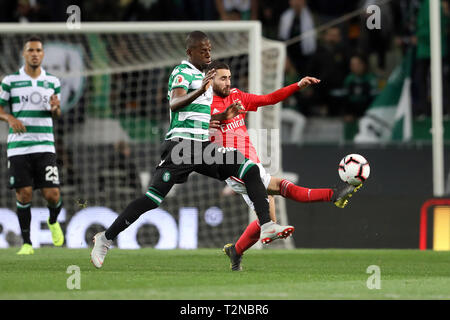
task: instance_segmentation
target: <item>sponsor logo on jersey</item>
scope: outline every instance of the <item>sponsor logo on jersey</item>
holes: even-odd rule
[[[236,120],[230,123],[222,124],[220,127],[222,132],[226,132],[232,130],[233,130],[240,127],[245,126],[245,121],[242,117],[241,119]]]
[[[184,82],[185,80],[183,76],[182,75],[178,75],[176,76],[174,81],[175,85],[178,85]]]
[[[16,81],[14,85],[15,85],[16,89],[17,88],[28,86],[30,85],[30,81],[26,80],[27,81]]]
[[[33,92],[29,95],[22,95],[21,97],[21,101],[24,105],[29,102],[35,105],[39,105],[42,103],[46,104],[49,103],[50,99],[50,97],[45,95],[43,97],[40,92],[34,91],[36,92]]]

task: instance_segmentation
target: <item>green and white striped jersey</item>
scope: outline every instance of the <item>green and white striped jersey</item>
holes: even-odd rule
[[[210,86],[207,91],[196,99],[190,104],[174,112],[170,111],[170,126],[165,139],[168,140],[178,137],[192,140],[205,141],[209,141],[209,135],[208,130],[211,117],[210,113],[210,109],[213,99],[212,86]],[[199,70],[193,65],[187,61],[183,60],[180,65],[175,67],[169,79],[168,88],[168,99],[170,102],[170,93],[173,88],[184,88],[189,93],[201,87],[205,74]]]
[[[0,101],[0,105],[5,107],[9,106],[12,115],[23,123],[26,128],[26,132],[21,134],[15,134],[10,127],[7,143],[7,157],[19,155],[42,152],[50,152],[55,153],[52,116],[51,114],[50,97],[55,93],[60,100],[60,82],[58,78],[49,74],[42,68],[40,76],[34,79],[29,76],[22,67],[18,72],[5,76],[1,84]]]

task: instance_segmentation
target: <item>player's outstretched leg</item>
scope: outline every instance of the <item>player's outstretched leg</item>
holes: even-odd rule
[[[105,231],[98,233],[94,236],[93,240],[94,242],[94,247],[91,252],[91,261],[96,268],[101,268],[103,264],[103,262],[106,256],[107,252],[112,244],[113,240],[108,240],[105,236]]]
[[[343,182],[336,188],[331,189],[329,188],[315,189],[300,187],[285,179],[276,178],[272,178],[269,188],[272,193],[277,194],[277,192],[284,197],[295,201],[304,203],[317,202],[331,202],[340,208],[344,208],[348,203],[350,197],[361,188],[362,184],[358,186],[353,186]]]
[[[318,202],[327,202],[331,200],[333,193],[333,189],[327,188],[309,188],[298,186],[288,180],[284,179],[276,178],[272,177],[269,189],[278,192],[282,196],[289,199],[299,202],[305,203]]]
[[[353,195],[356,192],[362,187],[362,182],[360,185],[356,186],[351,185],[346,183],[341,183],[338,187],[334,189],[334,192],[331,200],[335,205],[335,206],[339,208],[343,208],[347,205],[349,200]]]
[[[257,214],[261,228],[260,240],[263,244],[267,244],[285,235],[294,231],[294,227],[290,226],[281,226],[274,222],[270,218],[269,201],[266,188],[261,180],[260,173],[258,166],[249,160],[247,158],[240,168],[237,177],[243,180],[246,186],[248,196],[254,204],[256,214]]]
[[[160,202],[156,203],[154,199],[146,195],[131,202],[124,211],[116,219],[113,223],[106,231],[98,233],[94,236],[94,246],[91,252],[91,261],[96,268],[101,268],[107,253],[113,241],[117,236],[121,232],[134,222],[144,213],[150,210],[157,208]],[[157,195],[162,199],[159,201],[162,201],[163,196]],[[155,193],[153,190],[151,194]]]
[[[277,239],[283,238],[287,238],[289,236],[294,232],[295,228],[292,226],[283,226],[279,225],[272,221],[269,222],[261,226],[260,239],[263,244],[268,244],[273,241]]]

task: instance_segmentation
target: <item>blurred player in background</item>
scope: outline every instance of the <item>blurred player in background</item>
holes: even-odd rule
[[[225,148],[209,141],[209,127],[211,118],[215,120],[227,120],[239,112],[240,107],[239,103],[231,103],[222,113],[211,116],[211,105],[213,98],[211,82],[215,74],[215,69],[210,69],[205,76],[204,71],[211,62],[211,44],[206,34],[200,31],[194,31],[189,34],[186,41],[186,53],[189,59],[182,61],[180,65],[175,67],[169,78],[168,91],[168,97],[170,109],[170,126],[165,138],[162,149],[161,161],[154,171],[148,192],[141,197],[130,203],[127,207],[106,231],[94,235],[94,247],[91,253],[91,260],[95,267],[100,268],[114,238],[147,211],[157,208],[162,202],[175,183],[182,183],[186,182],[190,173],[195,172],[224,181],[231,176],[236,176],[246,184],[248,196],[252,201],[261,226],[261,241],[275,238],[282,234],[293,232],[293,226],[281,226],[271,221],[269,211],[269,202],[266,188],[261,181],[259,167],[234,148]]]
[[[276,222],[275,209],[275,201],[271,195],[279,195],[298,202],[333,202],[338,208],[344,208],[347,204],[349,199],[361,186],[356,187],[342,182],[338,188],[315,189],[300,187],[285,179],[273,177],[265,171],[250,140],[245,122],[245,112],[257,110],[261,106],[273,105],[287,98],[299,90],[321,81],[313,77],[305,77],[297,82],[266,95],[256,95],[243,92],[236,88],[231,89],[231,72],[228,65],[218,61],[214,61],[207,68],[215,70],[216,74],[213,80],[213,102],[211,106],[212,115],[222,113],[230,103],[239,102],[245,110],[235,114],[231,119],[219,121],[215,120],[211,121],[211,128],[216,129],[210,137],[211,141],[227,147],[236,148],[248,158],[258,165],[262,181],[269,194],[271,219]],[[224,252],[230,257],[232,270],[236,271],[241,270],[242,253],[255,244],[260,237],[260,226],[257,219],[250,224],[236,243],[225,245]],[[248,196],[244,180],[232,176],[225,181],[235,192],[241,194],[250,208],[254,211],[254,204]],[[278,238],[285,238],[291,234],[283,234]]]
[[[47,222],[52,235],[52,241],[55,246],[61,246],[64,241],[64,236],[57,219],[62,207],[59,185],[59,179],[54,142],[53,129],[53,117],[61,116],[60,101],[60,82],[58,78],[47,73],[41,66],[44,55],[43,42],[37,37],[31,37],[25,42],[22,53],[25,64],[18,72],[5,76],[1,84],[0,105],[0,119],[8,123],[10,128],[7,143],[7,149],[9,176],[9,187],[16,190],[17,212],[23,241],[23,245],[17,254],[22,255],[34,254],[30,238],[31,206],[33,189],[40,189],[47,202],[50,215]],[[2,107],[10,107],[11,113],[7,114]]]

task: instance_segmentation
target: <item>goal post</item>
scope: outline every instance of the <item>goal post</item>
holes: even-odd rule
[[[159,163],[160,145],[169,124],[166,96],[168,76],[175,65],[186,59],[185,40],[188,33],[194,30],[203,30],[211,40],[213,58],[229,63],[233,76],[233,86],[255,94],[272,92],[283,85],[285,50],[283,43],[262,39],[260,22],[254,21],[227,22],[223,21],[205,22],[139,22],[81,23],[80,29],[69,29],[65,23],[42,23],[22,24],[0,23],[0,77],[16,72],[22,64],[21,53],[23,42],[31,35],[39,35],[44,41],[44,68],[61,79],[62,118],[55,123],[55,140],[62,184],[61,188],[68,224],[73,215],[85,207],[106,207],[117,213],[146,189],[152,169]],[[196,239],[189,246],[196,247],[218,247],[227,242],[235,241],[249,221],[248,207],[240,196],[224,197],[221,192],[226,184],[193,173],[186,184],[176,186],[159,208],[173,218],[178,232],[176,247],[182,247],[183,232],[195,232]],[[281,105],[263,108],[248,116],[248,129],[280,129],[279,113]],[[154,246],[163,236],[165,231],[157,227],[141,227],[137,235],[140,246]],[[255,139],[258,152],[274,144],[277,174],[281,174],[281,142],[270,137],[266,139]],[[15,209],[14,194],[5,187],[0,189],[0,208]],[[0,125],[0,160],[6,164],[6,150],[7,124]],[[279,222],[287,223],[284,201],[277,199]],[[0,166],[0,180],[7,181],[7,166]],[[32,206],[45,206],[44,201],[35,195]],[[193,214],[197,221],[184,218],[187,211]],[[92,229],[103,227],[96,224]]]

